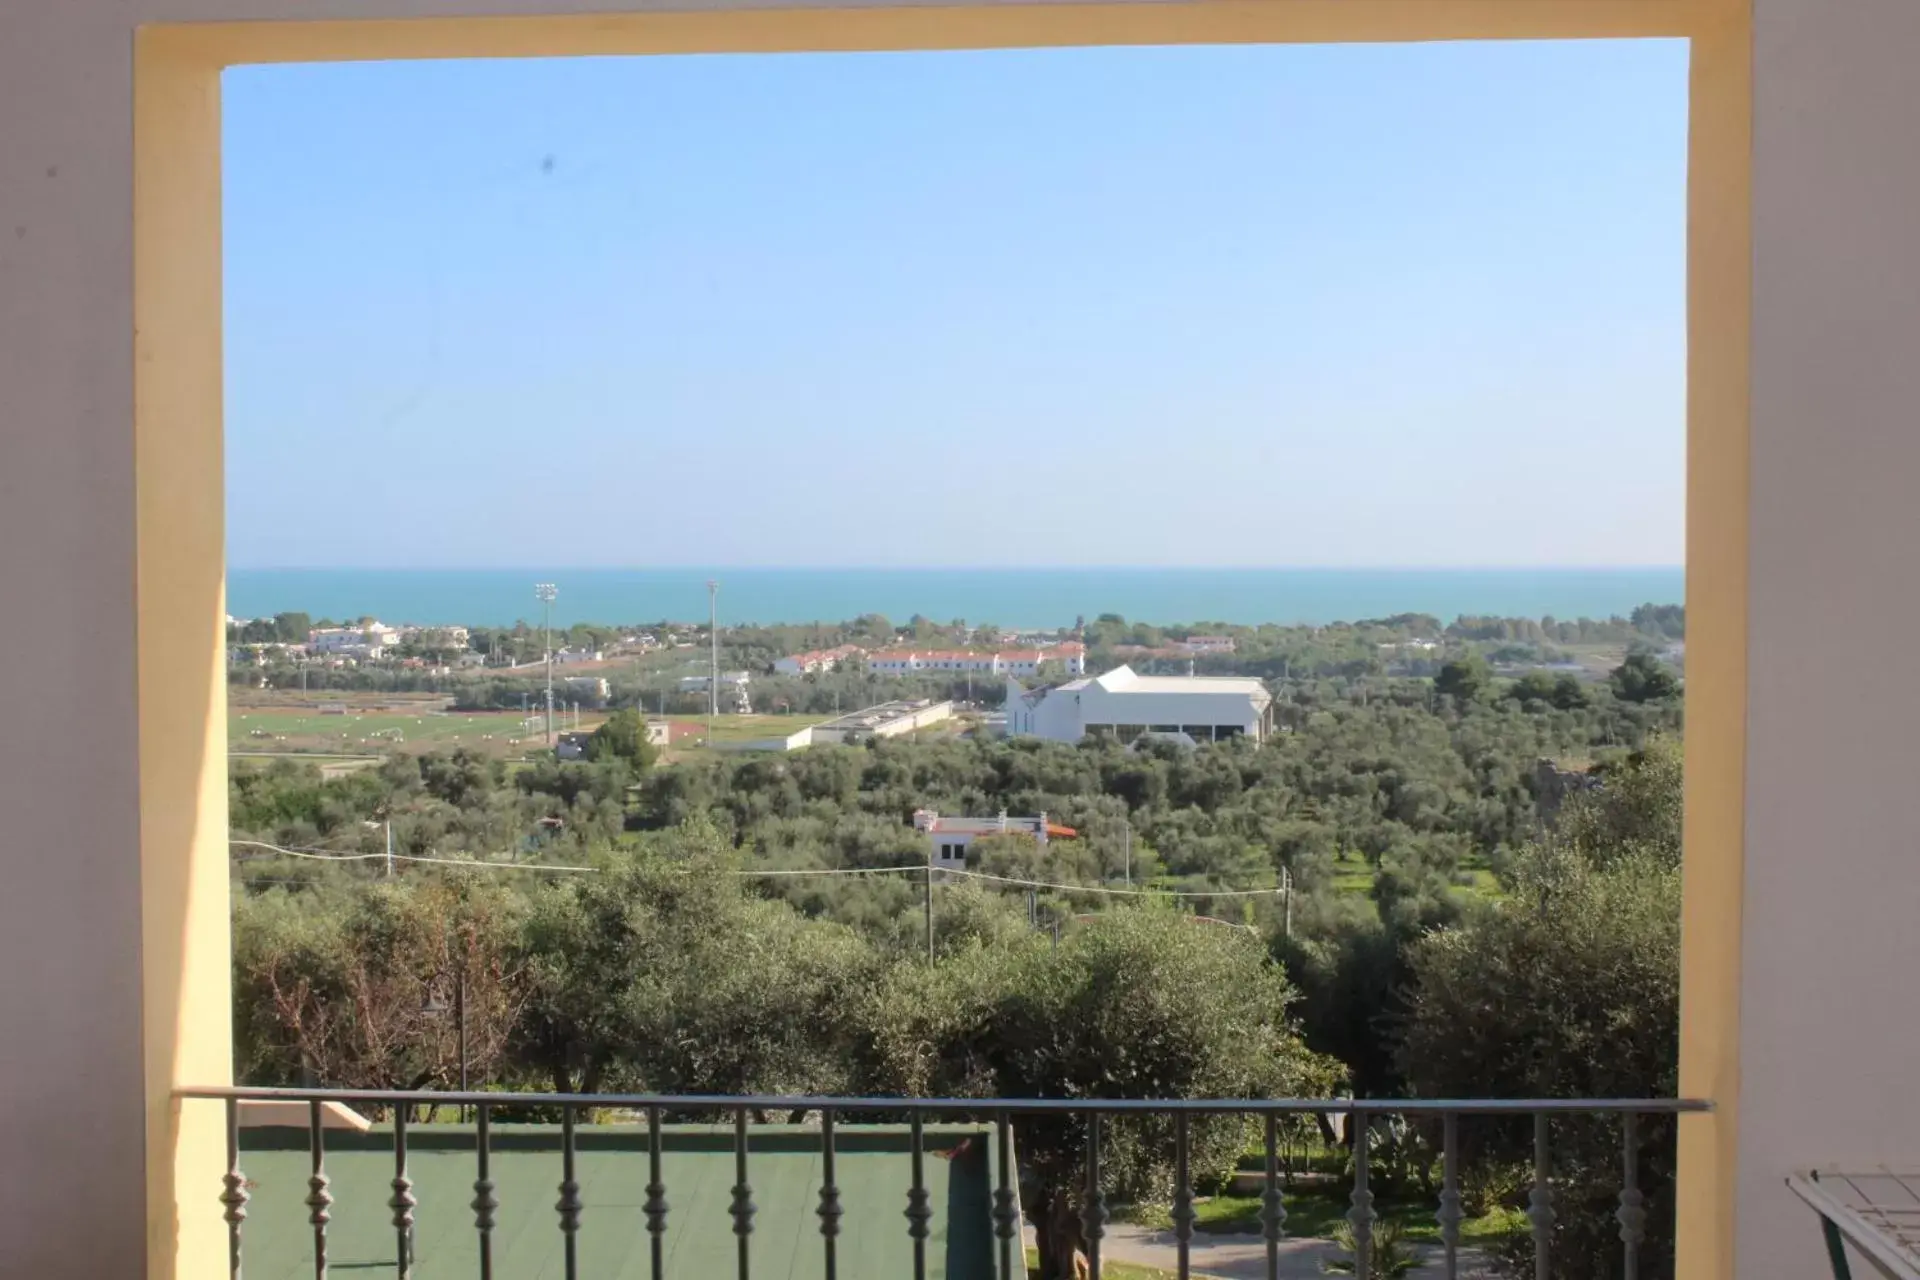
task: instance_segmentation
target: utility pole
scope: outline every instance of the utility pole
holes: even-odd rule
[[[933,891],[934,867],[933,844],[929,840],[926,865],[924,907],[926,953],[930,964],[934,958]]]
[[[1291,916],[1292,878],[1289,869],[1282,867],[1281,872],[1281,890],[1283,898],[1283,943],[1290,944],[1291,938]]]
[[[710,600],[710,664],[708,693],[707,740],[710,746],[713,740],[714,720],[717,714],[719,666],[718,661],[717,603],[718,581],[709,579],[707,584]]]
[[[552,747],[554,742],[553,653],[551,643],[551,606],[557,596],[557,586],[552,583],[537,583],[535,587],[536,598],[543,604],[543,620],[545,647],[546,677],[546,708],[545,721],[547,746]]]
[[[1123,819],[1123,846],[1124,874],[1125,883],[1129,888],[1131,885],[1131,829],[1130,820]]]
[[[394,874],[394,860],[391,821],[389,817],[384,823],[385,831],[385,876],[390,879]]]

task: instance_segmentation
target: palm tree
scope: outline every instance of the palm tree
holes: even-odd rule
[[[1369,1254],[1369,1276],[1394,1280],[1411,1272],[1418,1264],[1417,1256],[1404,1240],[1402,1225],[1389,1219],[1374,1223]],[[1332,1233],[1333,1242],[1348,1256],[1324,1261],[1322,1265],[1325,1271],[1336,1274],[1355,1274],[1356,1243],[1351,1225],[1342,1221]]]

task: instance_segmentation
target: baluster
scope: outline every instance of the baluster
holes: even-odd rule
[[[1099,1112],[1089,1112],[1087,1142],[1087,1179],[1082,1219],[1089,1264],[1090,1280],[1100,1280],[1102,1274],[1101,1246],[1106,1218],[1104,1199],[1100,1187],[1100,1158],[1101,1118]]]
[[[407,1133],[409,1106],[397,1103],[394,1108],[394,1143],[395,1175],[390,1184],[393,1193],[388,1202],[396,1235],[397,1273],[399,1280],[407,1280],[411,1276],[414,1259],[414,1210],[418,1203],[412,1192],[412,1182],[408,1174]]]
[[[992,1214],[995,1234],[998,1240],[999,1280],[1025,1280],[1024,1256],[1020,1270],[1022,1274],[1016,1276],[1014,1265],[1014,1243],[1019,1235],[1019,1213],[1014,1207],[1017,1197],[1013,1185],[1011,1151],[1012,1136],[1009,1114],[1003,1110],[996,1113],[996,1149],[997,1183]]]
[[[1267,1270],[1268,1280],[1279,1280],[1279,1243],[1284,1238],[1286,1215],[1281,1187],[1278,1152],[1278,1115],[1270,1110],[1265,1116],[1265,1184],[1260,1215],[1266,1244]]]
[[[824,1280],[837,1280],[837,1238],[843,1213],[836,1176],[835,1113],[832,1109],[822,1109],[822,1181],[817,1212],[824,1249]]]
[[[1458,1115],[1449,1111],[1443,1115],[1443,1185],[1437,1216],[1444,1253],[1446,1280],[1456,1280],[1458,1273],[1458,1251],[1461,1224],[1464,1218],[1458,1171]]]
[[[309,1099],[309,1136],[311,1171],[308,1182],[309,1192],[304,1202],[309,1207],[309,1221],[313,1231],[314,1269],[316,1280],[326,1280],[328,1269],[328,1247],[327,1234],[332,1198],[329,1189],[330,1180],[324,1169],[323,1106],[319,1099]]]
[[[577,1280],[577,1237],[583,1206],[576,1174],[576,1159],[575,1110],[573,1104],[562,1104],[562,1180],[559,1186],[559,1197],[555,1206],[563,1236],[563,1274],[566,1280]]]
[[[1175,1188],[1171,1215],[1175,1232],[1177,1255],[1177,1275],[1180,1280],[1190,1280],[1190,1248],[1194,1222],[1193,1196],[1190,1178],[1190,1139],[1188,1114],[1183,1110],[1175,1114]]]
[[[228,1225],[229,1249],[229,1270],[231,1280],[242,1280],[242,1225],[247,1215],[246,1206],[250,1198],[246,1185],[246,1179],[239,1166],[239,1101],[229,1097],[225,1103],[226,1146],[228,1167],[223,1179],[223,1192],[219,1199],[225,1207],[223,1216]]]
[[[916,1109],[911,1116],[910,1139],[910,1159],[911,1181],[905,1215],[909,1221],[909,1235],[912,1241],[914,1280],[926,1280],[926,1243],[929,1233],[928,1224],[932,1216],[924,1180],[924,1115]]]
[[[1555,1217],[1551,1204],[1551,1193],[1548,1180],[1550,1169],[1549,1138],[1549,1123],[1547,1113],[1541,1112],[1534,1116],[1534,1183],[1529,1198],[1529,1212],[1535,1244],[1535,1280],[1550,1280],[1550,1236]]]
[[[1645,1198],[1638,1186],[1637,1154],[1638,1150],[1637,1114],[1630,1111],[1623,1114],[1623,1188],[1619,1198],[1619,1207],[1615,1216],[1620,1225],[1620,1237],[1624,1248],[1623,1269],[1624,1280],[1637,1280],[1639,1273],[1639,1247],[1643,1240],[1646,1217]]]
[[[495,1185],[490,1174],[490,1142],[491,1104],[481,1103],[476,1106],[476,1179],[473,1185],[474,1197],[470,1203],[478,1236],[480,1280],[492,1280],[492,1232],[496,1223],[496,1212],[500,1205],[495,1196]]]
[[[649,1179],[643,1208],[650,1240],[651,1280],[664,1280],[664,1234],[669,1210],[662,1173],[662,1145],[661,1114],[659,1106],[648,1106],[648,1124]],[[830,1272],[827,1280],[833,1280]]]
[[[1368,1280],[1371,1275],[1371,1257],[1372,1231],[1375,1215],[1372,1207],[1374,1199],[1369,1186],[1369,1148],[1370,1120],[1365,1110],[1355,1110],[1349,1113],[1348,1121],[1354,1154],[1354,1188],[1350,1198],[1351,1207],[1347,1217],[1354,1240],[1354,1274],[1357,1280]]]
[[[737,1269],[739,1280],[750,1280],[750,1240],[756,1208],[751,1199],[751,1187],[748,1181],[748,1111],[744,1108],[737,1108],[735,1115],[735,1147],[736,1181],[732,1189],[731,1214],[737,1239]]]

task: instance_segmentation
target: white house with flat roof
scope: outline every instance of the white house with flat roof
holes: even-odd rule
[[[1272,729],[1271,696],[1260,679],[1247,677],[1143,676],[1124,665],[1097,677],[1085,677],[1048,688],[1029,690],[1015,680],[1007,681],[1007,736],[1033,736],[1074,743],[1091,733],[1110,733],[1128,742],[1144,733],[1185,733],[1199,743],[1244,735],[1263,742]]]
[[[945,868],[965,866],[970,845],[978,838],[1009,834],[1028,834],[1044,846],[1053,838],[1074,838],[1078,833],[1075,829],[1051,822],[1045,812],[1033,817],[1011,817],[1003,810],[994,818],[948,817],[928,808],[913,813],[913,827],[929,837],[929,865]]]
[[[378,660],[386,649],[398,643],[402,637],[398,629],[373,621],[363,626],[350,626],[312,629],[309,633],[308,650],[317,655],[330,655]]]

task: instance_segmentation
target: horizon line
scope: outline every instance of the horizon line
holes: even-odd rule
[[[621,565],[610,564],[368,565],[342,564],[248,564],[227,566],[226,572],[488,573],[524,572],[533,574],[628,572],[718,573],[739,572],[791,572],[795,573],[858,572],[939,573],[964,572],[1030,573],[1087,572],[1169,572],[1438,573],[1619,572],[1686,571],[1684,562],[1599,564],[1378,564],[1354,565],[1294,564],[1048,564],[1044,565],[966,564],[733,564],[713,565],[685,564]]]

